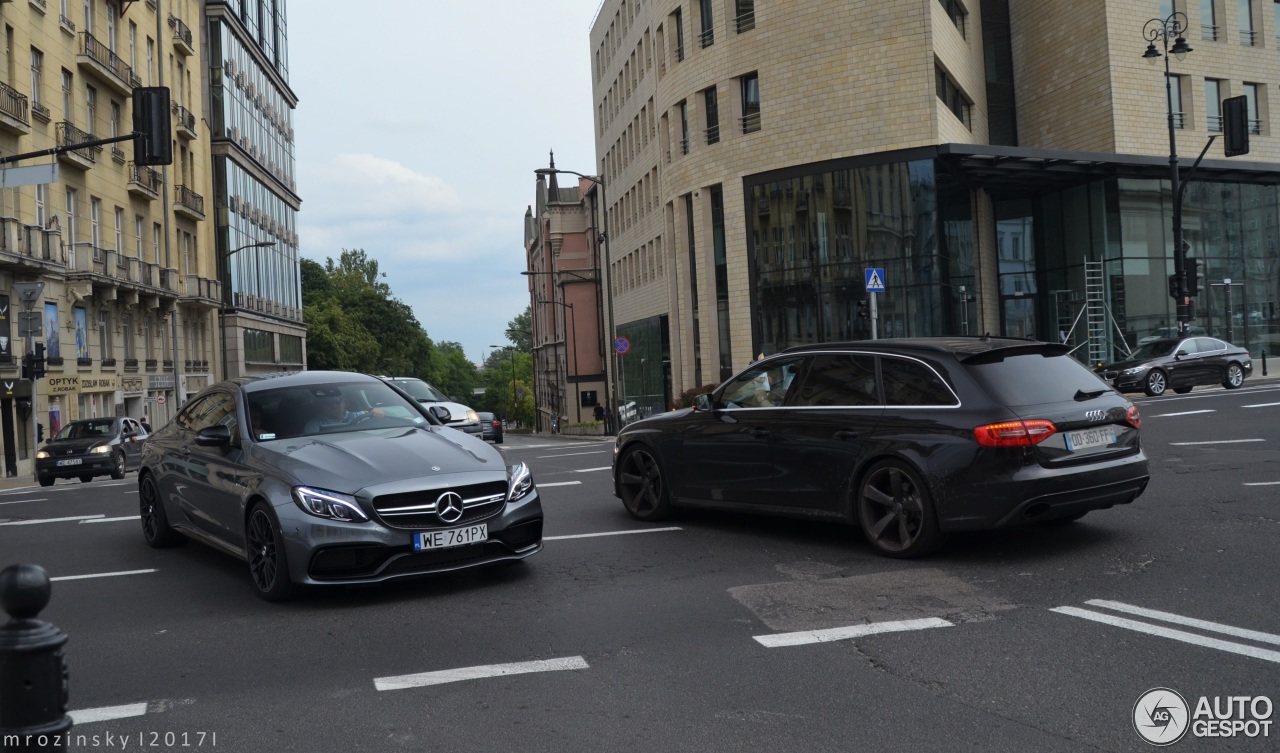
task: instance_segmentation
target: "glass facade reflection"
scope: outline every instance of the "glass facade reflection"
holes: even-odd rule
[[[745,179],[754,350],[769,354],[793,345],[870,337],[870,321],[859,316],[859,303],[866,299],[864,269],[884,267],[887,292],[878,296],[879,337],[975,334],[985,331],[1005,336],[1069,342],[1080,360],[1121,357],[1141,341],[1167,332],[1178,323],[1167,280],[1173,269],[1170,190],[1167,180],[1106,177],[1031,197],[1006,189],[990,198],[991,216],[980,223],[972,208],[986,200],[929,159],[841,168],[823,164]],[[1280,348],[1280,186],[1199,180],[1188,185],[1182,207],[1189,257],[1200,260],[1200,288],[1193,325],[1257,353]],[[974,293],[980,292],[979,253],[993,257],[997,283],[987,294],[997,320],[981,324]],[[1105,329],[1090,342],[1085,307],[1091,295],[1105,312]]]
[[[293,312],[286,313],[282,309],[301,309],[299,256],[296,229],[296,211],[237,163],[225,158],[215,158],[215,191],[220,201],[218,229],[220,245],[229,250],[242,249],[231,254],[228,261],[231,301],[236,307],[247,307],[279,316],[294,316]],[[244,248],[262,241],[274,241],[275,245],[262,248]],[[264,300],[263,306],[257,305],[258,299]]]

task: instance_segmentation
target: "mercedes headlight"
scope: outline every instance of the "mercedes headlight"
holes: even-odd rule
[[[533,481],[530,469],[522,461],[508,467],[508,489],[507,502],[514,502],[530,494],[533,490]]]
[[[1121,372],[1121,376],[1129,376],[1141,373],[1149,369],[1150,365],[1143,365],[1126,369]]]
[[[93,454],[109,454],[113,448],[109,445],[103,445],[92,448],[90,451]]]
[[[292,496],[296,504],[305,512],[318,517],[347,522],[365,522],[369,519],[352,495],[300,486],[293,488]]]

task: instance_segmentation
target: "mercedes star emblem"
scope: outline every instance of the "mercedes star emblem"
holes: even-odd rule
[[[455,492],[450,491],[442,494],[436,499],[436,514],[444,523],[453,523],[457,521],[462,517],[463,511],[463,501],[461,496]]]

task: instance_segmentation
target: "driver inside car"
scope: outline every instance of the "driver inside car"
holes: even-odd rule
[[[321,396],[317,401],[316,406],[317,412],[307,423],[304,429],[304,434],[314,434],[337,427],[352,425],[366,418],[373,416],[382,416],[383,412],[380,408],[352,411],[347,410],[345,401],[340,391]]]

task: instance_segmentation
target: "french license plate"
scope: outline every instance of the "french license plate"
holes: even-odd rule
[[[415,551],[433,550],[454,547],[483,542],[487,540],[487,523],[458,528],[427,532],[415,532],[414,537],[414,547]]]
[[[56,461],[56,465],[60,467],[63,466],[73,466],[82,464],[82,459],[78,458],[73,459],[68,459],[60,460]]]
[[[1068,451],[1075,451],[1088,448],[1109,445],[1114,443],[1116,439],[1116,432],[1114,427],[1104,427],[1066,433],[1066,443]]]

